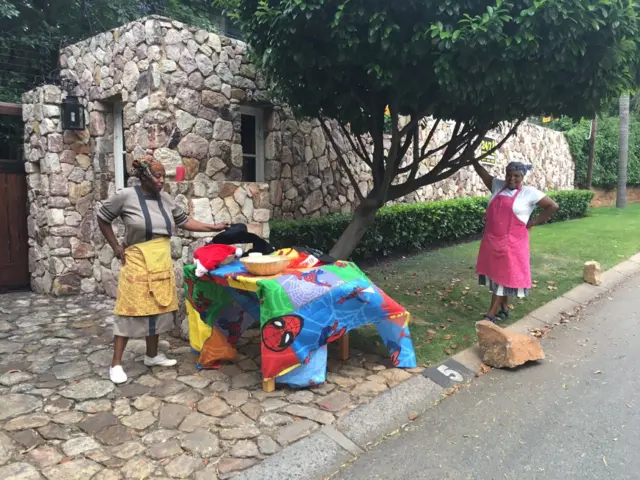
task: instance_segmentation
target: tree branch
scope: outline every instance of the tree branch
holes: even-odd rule
[[[360,135],[359,135],[355,137],[357,139],[361,149],[367,156],[369,160],[372,171],[373,169],[373,161],[367,150],[365,145]]]
[[[487,152],[474,160],[478,162],[492,154],[504,145],[509,138],[515,133],[524,120],[521,119],[517,121],[498,144]]]
[[[406,134],[406,138],[403,144],[400,148],[398,155],[398,160],[395,164],[400,165],[401,160],[404,158],[414,138],[414,134],[418,131],[418,126],[417,123],[412,132]],[[400,172],[401,168],[396,169],[396,175]],[[414,158],[415,160],[415,153]]]
[[[432,149],[425,153],[424,149],[429,142],[429,137],[423,144],[421,151],[421,153],[418,158],[418,164],[419,164],[426,159],[432,156],[441,150],[447,148],[444,156],[446,156],[449,152],[448,148],[453,144],[463,144],[472,131],[467,124],[464,124],[463,134],[458,135],[460,127],[461,123],[457,122],[454,128],[454,131],[449,141],[434,149]],[[412,173],[420,167],[415,165],[415,150],[414,152],[414,162],[399,169],[397,173],[402,174],[411,171]],[[432,136],[439,121],[437,121],[432,128],[428,136]],[[447,157],[450,158],[457,153],[458,149],[456,149]],[[410,178],[415,178],[415,175]],[[457,139],[459,135],[461,138]],[[417,148],[417,142],[416,144],[416,150]]]
[[[389,107],[392,124],[392,132],[391,145],[387,157],[386,167],[382,181],[376,190],[377,197],[383,204],[387,197],[387,192],[393,178],[395,178],[398,165],[398,158],[400,137],[400,133],[398,130],[398,114],[397,101],[391,100]]]
[[[373,149],[372,157],[374,190],[376,190],[381,184],[385,173],[384,154],[384,144],[383,140],[384,130],[383,126],[384,119],[384,113],[381,117],[375,114],[371,114],[371,123],[370,132],[372,137]],[[375,100],[372,99],[372,112],[377,112],[378,109]],[[383,122],[380,122],[381,118]]]
[[[460,145],[456,146],[451,153],[448,148],[440,162],[428,173],[417,179],[409,179],[403,183],[398,185],[393,185],[389,188],[388,195],[388,200],[395,200],[419,189],[427,185],[446,179],[462,168],[476,161],[480,161],[493,153],[502,147],[506,142],[516,131],[524,120],[518,120],[510,129],[498,144],[480,157],[474,158],[473,154],[481,143],[487,133],[494,125],[486,127],[478,127],[469,129],[470,132],[475,130],[474,135],[478,137],[473,141],[467,144],[462,153],[453,160],[450,159],[459,151]],[[467,138],[469,133],[462,136]],[[453,137],[449,143],[454,141]]]
[[[336,155],[340,164],[345,171],[354,189],[354,191],[360,202],[364,202],[364,197],[362,193],[359,188],[359,186],[340,149],[327,126],[324,118],[320,119],[321,126],[325,134],[329,139],[333,147],[336,152]]]
[[[422,158],[426,158],[425,155],[426,148],[427,148],[435,132],[441,121],[440,119],[436,119],[421,149],[421,154]]]
[[[352,149],[367,165],[371,169],[373,169],[373,165],[369,156],[365,149],[361,152],[356,146],[351,136],[350,132],[345,128],[339,121],[338,124],[343,134],[347,138]]]

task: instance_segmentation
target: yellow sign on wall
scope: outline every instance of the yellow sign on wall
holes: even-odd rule
[[[497,143],[495,140],[489,137],[485,137],[481,142],[480,149],[480,155],[483,156],[489,154],[481,160],[481,163],[489,165],[495,165],[497,157],[496,156],[496,151],[491,152],[493,153],[487,154],[490,152],[496,147]]]
[[[550,116],[545,116],[547,117],[542,117],[542,124],[551,122],[553,118]]]

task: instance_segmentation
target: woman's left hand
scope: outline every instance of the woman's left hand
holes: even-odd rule
[[[217,224],[211,225],[211,230],[214,231],[223,231],[229,228],[231,224],[227,223],[223,223],[221,224]]]

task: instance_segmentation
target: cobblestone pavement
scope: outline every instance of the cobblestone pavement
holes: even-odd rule
[[[144,340],[132,340],[127,348],[124,367],[131,381],[118,388],[108,380],[112,336],[111,329],[113,301],[105,297],[89,296],[57,299],[26,293],[0,295],[0,480],[96,480],[182,478],[205,480],[230,478],[307,435],[324,424],[330,424],[350,410],[416,373],[385,368],[382,358],[353,352],[345,364],[330,359],[327,383],[312,389],[294,391],[280,388],[269,395],[261,391],[259,333],[250,329],[241,340],[240,354],[223,369],[197,372],[187,342],[170,337],[161,341],[160,349],[179,361],[174,368],[148,368],[143,365]]]

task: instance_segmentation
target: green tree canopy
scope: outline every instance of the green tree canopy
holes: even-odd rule
[[[160,14],[204,29],[215,30],[217,15],[220,11],[208,2],[195,0],[0,0],[0,101],[18,102],[22,93],[40,84],[54,82],[57,74],[59,49],[65,46],[119,26],[149,14]]]
[[[298,115],[336,120],[351,137],[350,145],[371,169],[374,181],[372,191],[360,193],[354,179],[354,187],[362,200],[351,223],[332,251],[338,257],[347,257],[373,220],[376,212],[385,202],[403,197],[421,187],[442,180],[478,158],[476,150],[486,133],[508,120],[514,127],[532,115],[550,114],[575,117],[592,116],[605,99],[616,97],[633,83],[638,52],[638,4],[623,0],[496,0],[492,2],[468,0],[214,0],[219,5],[230,10],[250,45],[254,58],[274,87],[274,95],[291,106]],[[443,145],[429,145],[433,131],[422,139],[417,133],[422,119],[429,117],[456,122],[450,138]],[[383,146],[384,111],[389,105],[392,125],[391,146],[387,151]],[[428,172],[420,175],[419,164],[434,155],[440,160]],[[370,134],[374,151],[359,148],[358,135]],[[514,132],[511,127],[497,148]],[[343,170],[349,168],[338,150]],[[399,121],[402,115],[409,118],[407,123]],[[412,159],[403,158],[412,149]]]

